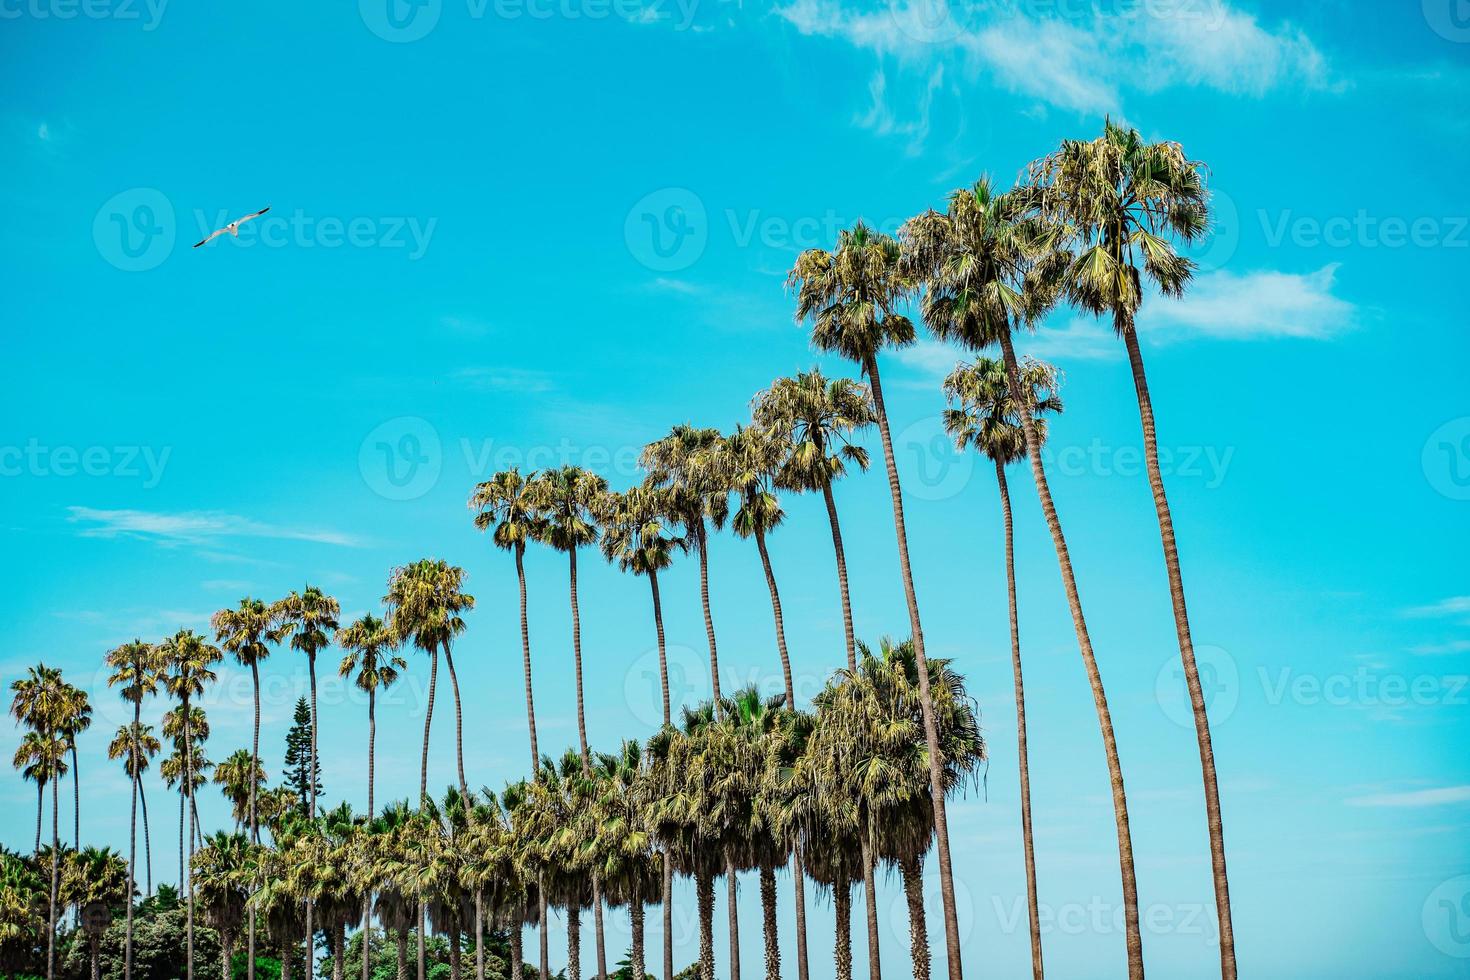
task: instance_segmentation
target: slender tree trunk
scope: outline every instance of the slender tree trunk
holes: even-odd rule
[[[523,924],[519,915],[509,931],[510,958],[510,972],[508,980],[524,980]]]
[[[90,974],[91,980],[101,980],[100,959],[100,947],[98,939],[88,937],[88,942],[90,958]]]
[[[538,933],[540,977],[550,978],[549,955],[549,937],[548,930],[549,914],[548,901],[545,894],[544,881],[538,881],[538,903],[539,929]]]
[[[430,735],[437,679],[438,657],[438,646],[429,651],[431,658],[431,669],[425,718],[423,744],[421,757],[420,806],[427,793],[427,770],[429,759]],[[427,912],[424,900],[420,897],[417,904],[417,980],[426,980],[425,934],[427,926]]]
[[[696,533],[696,545],[698,550],[700,574],[700,589],[702,608],[710,655],[710,663],[713,700],[717,706],[721,699],[716,638],[710,604],[708,575],[707,526],[701,517]]]
[[[867,369],[872,390],[892,501],[894,526],[898,545],[900,568],[913,638],[930,775],[946,941],[946,957],[949,980],[962,980],[961,953],[941,767],[942,761],[935,722],[926,654],[909,556],[901,491],[878,367],[877,358],[868,358]]]
[[[591,778],[590,752],[586,729],[580,621],[577,585],[577,548],[568,548],[569,562],[569,589],[574,657],[574,670],[578,733],[584,777]],[[592,879],[595,950],[598,980],[606,980],[606,969],[605,936],[602,909],[601,885],[599,876],[594,872]]]
[[[33,853],[39,853],[41,841],[44,806],[44,792],[46,785],[46,779],[37,779],[37,788],[36,831]]]
[[[923,853],[914,853],[904,857],[900,864],[900,871],[909,917],[910,947],[914,980],[929,980],[931,957],[924,911],[922,869]]]
[[[631,970],[632,980],[644,980],[647,975],[645,969],[645,954],[644,931],[645,910],[641,896],[635,892],[630,908],[631,945],[629,961]]]
[[[451,929],[448,934],[451,980],[462,980],[462,959],[460,945],[460,936],[457,929]]]
[[[222,930],[220,934],[220,956],[221,980],[232,980],[233,935],[227,930]]]
[[[798,980],[808,980],[808,953],[805,894],[804,889],[805,882],[804,863],[800,842],[793,848],[792,859],[793,883],[793,903],[795,907],[796,929],[796,947]]]
[[[483,891],[477,887],[475,894],[474,926],[475,932],[475,980],[485,980],[484,920]]]
[[[849,670],[856,671],[856,647],[844,547],[835,502],[830,483],[824,483],[823,488],[823,496],[829,518],[835,554],[843,619],[845,643]]]
[[[666,846],[662,852],[662,878],[661,893],[663,934],[662,939],[663,965],[663,980],[674,980],[672,887],[673,871],[669,850]]]
[[[567,930],[568,952],[566,971],[566,980],[581,980],[580,945],[580,907],[573,904],[568,906],[567,913]]]
[[[399,929],[395,931],[396,963],[397,970],[396,974],[397,980],[408,980],[409,975],[408,954],[407,950],[408,944],[407,930]]]
[[[138,700],[134,702],[133,724],[130,734],[129,759],[131,768],[130,841],[128,863],[128,891],[126,911],[124,960],[125,964],[124,980],[132,980],[134,945],[134,897],[136,890],[136,861],[139,790],[139,765],[138,738],[140,730],[141,689]]]
[[[740,958],[738,904],[738,887],[737,870],[728,849],[725,856],[725,866],[727,889],[727,919],[730,949],[728,967],[728,980],[740,980]]]
[[[52,792],[52,825],[53,837],[52,841],[48,911],[47,954],[47,980],[55,980],[56,966],[56,953],[55,944],[58,914],[59,892],[59,792],[60,775],[54,774],[50,781]]]
[[[455,740],[458,783],[462,797],[468,798],[467,784],[464,773],[463,754],[463,733],[461,701],[457,675],[452,658],[451,646],[447,640],[442,643],[446,667],[449,675],[455,711]]]
[[[72,757],[72,770],[74,789],[74,846],[79,853],[82,847],[80,835],[80,795],[79,772],[79,758],[75,738],[70,739],[70,750]],[[78,922],[79,920],[80,910],[78,910]]]
[[[863,879],[865,907],[865,916],[870,980],[881,980],[880,944],[876,902],[876,884],[875,879],[876,863],[872,845],[865,833],[862,843]]]
[[[713,925],[714,897],[714,887],[713,876],[706,871],[698,871],[695,876],[697,907],[699,922],[699,975],[702,980],[714,980]]]
[[[291,980],[293,969],[294,941],[289,939],[282,942],[280,945],[281,980]]]
[[[259,749],[261,704],[258,662],[252,657],[251,664],[253,707],[252,753],[252,767],[250,775],[249,802],[249,818],[251,839],[256,845],[260,843],[257,798],[258,791]],[[247,908],[247,980],[255,980],[256,937],[256,909],[251,903]],[[255,890],[252,882],[251,895]]]
[[[375,687],[369,689],[368,722],[367,783],[367,820],[370,825],[375,815],[374,787],[375,779]],[[369,952],[371,935],[371,910],[374,890],[370,887],[365,890],[363,906],[362,946],[364,951],[362,972],[364,980],[371,980],[371,968]]]
[[[834,963],[837,980],[853,980],[853,965],[851,943],[851,895],[850,886],[844,882],[837,882],[833,888],[833,897],[835,921]]]
[[[767,548],[764,530],[757,528],[754,535],[761,560],[772,607],[778,653],[781,665],[788,709],[795,710],[796,706],[793,680],[785,634],[782,607],[778,590]]]
[[[532,688],[532,669],[527,610],[527,590],[523,563],[524,545],[516,544],[514,552],[519,588],[519,604],[526,706],[532,762],[531,772],[534,778],[539,769],[540,761],[538,749]]]
[[[759,878],[763,923],[765,980],[780,980],[780,954],[777,913],[777,897],[775,867],[769,862],[763,862],[760,869]]]
[[[1002,507],[1010,634],[1017,723],[1017,737],[1024,858],[1027,889],[1033,980],[1042,980],[1044,972],[1041,943],[1032,822],[1025,701],[1019,633],[1015,570],[1013,517],[1004,462],[996,458],[995,463],[999,494]]]
[[[181,893],[185,886],[184,867],[186,846],[185,841],[185,833],[187,817],[186,804],[186,790],[181,784],[180,791],[179,835],[179,871],[178,878],[179,888]]]
[[[1093,695],[1109,771],[1117,834],[1125,918],[1126,945],[1130,980],[1140,980],[1144,976],[1135,869],[1125,789],[1109,707],[1085,621],[1067,546],[1044,471],[1036,426],[1026,399],[1016,398],[1033,474],[1044,515],[1052,537],[1079,647]],[[1009,329],[1000,331],[1000,340],[1012,391],[1024,391]]]
[[[346,945],[345,924],[338,923],[332,927],[333,945],[333,955],[332,976],[333,980],[345,980]],[[364,948],[364,958],[368,959],[365,945]]]
[[[151,833],[146,800],[146,790],[140,779],[137,786],[138,790],[138,799],[142,815],[145,862],[146,897],[151,897],[153,893],[151,882]]]
[[[184,747],[184,785],[188,798],[189,818],[192,826],[197,819],[197,807],[194,794],[192,737],[190,719],[190,704],[187,694],[182,700]],[[187,980],[193,980],[194,964],[194,891],[192,873],[192,861],[194,854],[194,838],[191,832],[188,845],[186,934]]]
[[[600,877],[594,873],[592,882],[593,888],[593,902],[595,945],[597,964],[597,980],[606,980],[607,974],[603,912],[602,906],[603,902]]]
[[[666,655],[665,636],[661,607],[661,602],[656,569],[650,569],[647,576],[650,583],[656,633],[662,693],[662,710],[663,724],[666,728],[671,724],[671,702]]]
[[[1192,639],[1172,519],[1159,464],[1155,420],[1143,360],[1132,321],[1129,317],[1125,322],[1114,324],[1125,340],[1141,418],[1146,467],[1159,525],[1179,649],[1194,720],[1201,765],[1214,887],[1217,909],[1222,980],[1235,980],[1237,973],[1220,801],[1210,727]]]
[[[318,749],[318,701],[315,668],[315,651],[308,653],[308,662],[311,703],[311,731],[310,748],[311,760],[309,774],[309,816],[314,821],[317,815]],[[315,973],[314,952],[314,901],[309,897],[305,904],[306,958],[304,973],[305,980],[314,980]]]

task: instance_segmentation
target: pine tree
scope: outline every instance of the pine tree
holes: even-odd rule
[[[285,785],[296,797],[298,811],[304,815],[308,812],[312,788],[310,783],[312,735],[310,709],[305,697],[298,699],[293,716],[293,723],[286,736],[286,750],[283,774]],[[315,770],[316,795],[322,795],[321,770],[319,760]]]

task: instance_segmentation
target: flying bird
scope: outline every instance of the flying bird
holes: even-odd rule
[[[205,238],[197,243],[193,247],[198,248],[220,235],[227,233],[238,238],[238,229],[240,225],[264,214],[270,210],[269,205],[259,211],[242,217],[221,228],[214,231]]]

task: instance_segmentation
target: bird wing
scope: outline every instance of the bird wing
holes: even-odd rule
[[[197,248],[205,244],[214,238],[224,233],[226,229],[221,228],[214,231],[192,247]]]
[[[264,214],[270,210],[269,205],[259,211],[242,217],[235,222],[236,225],[242,224],[247,221],[251,220]]]

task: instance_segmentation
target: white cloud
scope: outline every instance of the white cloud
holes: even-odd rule
[[[1411,652],[1419,655],[1430,656],[1437,656],[1465,652],[1470,652],[1470,640],[1453,640],[1443,643],[1421,644],[1411,648]]]
[[[1107,360],[1123,357],[1124,346],[1111,329],[1095,318],[1079,316],[1060,327],[1041,326],[1032,337],[1022,334],[1017,335],[1015,343],[1018,355],[1030,355],[1046,361],[1065,360]]]
[[[542,372],[522,369],[480,366],[461,368],[452,373],[451,378],[465,386],[477,390],[529,394],[543,393],[551,390],[553,386],[551,378]]]
[[[1452,596],[1428,605],[1415,607],[1405,610],[1405,615],[1416,618],[1452,616],[1466,613],[1470,613],[1470,596]]]
[[[931,129],[931,115],[935,93],[943,87],[944,69],[942,64],[934,69],[918,102],[915,119],[900,121],[891,106],[887,94],[887,75],[880,66],[869,82],[870,108],[854,120],[860,126],[883,136],[896,135],[909,139],[908,155],[918,155]]]
[[[1470,785],[1453,786],[1394,793],[1379,793],[1350,798],[1345,801],[1349,806],[1368,807],[1404,807],[1417,808],[1470,802]]]
[[[233,514],[211,511],[164,513],[124,509],[112,510],[73,506],[68,508],[68,521],[83,525],[78,534],[87,537],[112,538],[123,536],[154,540],[166,545],[201,544],[227,538],[253,537],[352,546],[360,542],[354,537],[328,529],[295,528],[263,523]]]
[[[1158,298],[1144,308],[1139,318],[1139,329],[1165,336],[1202,336],[1229,339],[1249,339],[1267,337],[1325,338],[1355,325],[1355,307],[1333,294],[1338,263],[1331,263],[1312,273],[1296,274],[1262,270],[1239,274],[1221,270],[1198,277],[1182,299]]]

